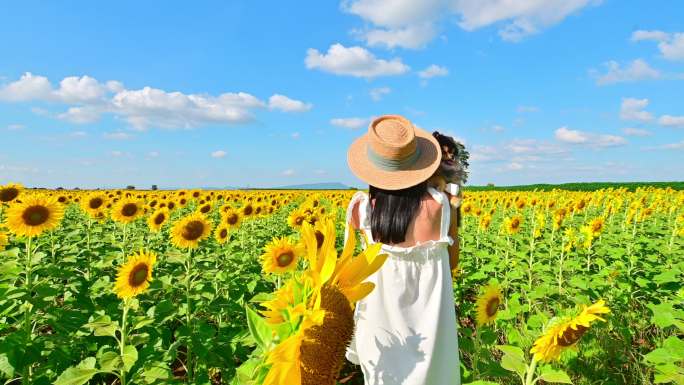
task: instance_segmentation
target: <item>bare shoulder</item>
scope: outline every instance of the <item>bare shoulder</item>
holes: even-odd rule
[[[432,216],[440,212],[442,208],[442,204],[436,200],[429,194],[428,194],[422,198],[422,203],[424,207],[424,209],[428,215]]]

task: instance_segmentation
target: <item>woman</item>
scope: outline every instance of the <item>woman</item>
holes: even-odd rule
[[[367,279],[375,284],[374,290],[365,298],[357,303],[355,311],[355,334],[345,356],[351,361],[361,366],[366,385],[445,385],[460,384],[460,366],[451,272],[457,262],[456,221],[452,222],[448,195],[427,186],[427,181],[440,164],[440,148],[435,138],[423,130],[416,128],[405,118],[395,115],[386,115],[376,119],[370,124],[368,132],[354,142],[348,150],[348,163],[352,172],[369,185],[369,195],[359,191],[354,195],[347,210],[347,228],[345,238],[356,235],[349,228],[362,231],[366,247],[369,243],[382,242],[382,252],[388,253],[388,258],[380,270]]]

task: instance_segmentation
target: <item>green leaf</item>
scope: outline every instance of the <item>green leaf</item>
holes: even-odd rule
[[[75,367],[71,367],[65,370],[56,380],[52,385],[82,385],[87,383],[98,371],[95,367],[96,361],[95,357],[88,357],[82,361]]]
[[[120,356],[117,352],[111,351],[107,351],[101,355],[98,359],[98,363],[101,370],[111,372],[120,369],[122,365],[122,361]]]
[[[501,359],[500,366],[505,369],[516,373],[522,376],[526,371],[526,363],[513,356],[508,354],[504,354],[504,355]]]
[[[124,366],[124,370],[129,371],[133,366],[138,358],[138,354],[137,350],[134,346],[130,345],[126,345],[123,352],[122,359]]]
[[[258,315],[250,306],[246,306],[247,320],[249,330],[258,345],[263,349],[267,351],[271,343],[272,339],[272,333],[271,329],[263,318]]]
[[[497,345],[496,348],[500,350],[504,353],[512,356],[522,361],[525,361],[525,356],[523,350],[515,346],[507,345]]]
[[[148,368],[142,372],[142,377],[144,378],[145,382],[149,384],[153,383],[158,380],[165,380],[170,378],[170,373],[169,369],[161,366],[155,366]]]
[[[476,381],[463,384],[464,385],[499,385],[498,383],[490,381],[480,380],[478,380]]]
[[[676,361],[684,360],[684,341],[683,341],[675,336],[669,336],[663,343],[663,347],[673,356],[673,360]]]
[[[561,370],[549,369],[540,375],[540,379],[546,382],[557,383],[572,384],[571,380],[567,373]]]
[[[658,348],[644,356],[645,360],[651,363],[656,364],[661,364],[668,363],[676,361],[675,360],[666,349],[662,348]]]
[[[91,322],[84,325],[85,327],[90,328],[93,332],[95,336],[110,336],[114,337],[118,329],[118,325],[111,321],[110,317],[106,315],[97,318]]]

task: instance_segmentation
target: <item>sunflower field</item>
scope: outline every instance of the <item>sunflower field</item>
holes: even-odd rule
[[[344,350],[353,333],[353,306],[375,288],[365,279],[379,269],[388,256],[376,245],[363,249],[359,233],[344,240],[346,206],[355,191],[248,190],[195,190],[161,191],[110,190],[78,191],[26,189],[17,184],[0,186],[0,384],[228,384],[307,385],[364,384],[360,369],[344,359]],[[460,350],[445,358],[461,367],[462,384],[684,384],[684,192],[668,188],[640,187],[632,191],[620,187],[590,191],[467,191],[461,207],[460,262],[452,273]]]

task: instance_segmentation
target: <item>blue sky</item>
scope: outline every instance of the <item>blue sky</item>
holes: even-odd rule
[[[403,114],[421,128],[446,132],[464,141],[471,154],[471,183],[496,185],[585,181],[657,181],[684,179],[684,4],[677,0],[650,1],[534,0],[347,0],[335,1],[95,2],[16,2],[4,4],[0,17],[0,183],[14,182],[43,187],[138,187],[267,186],[334,181],[362,187],[346,166],[347,146],[366,130],[370,117],[390,113]]]

